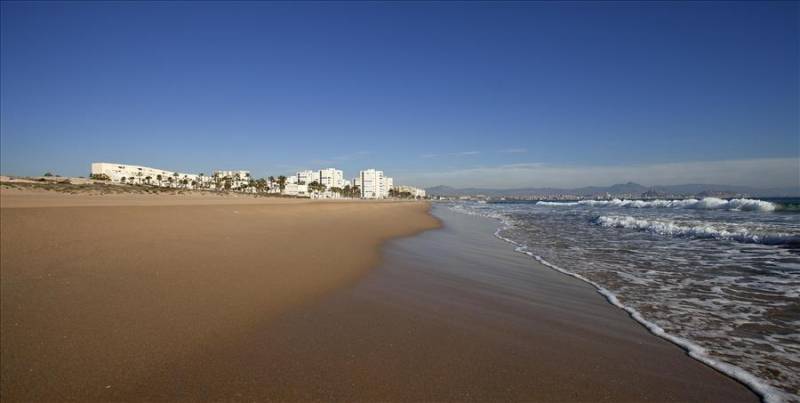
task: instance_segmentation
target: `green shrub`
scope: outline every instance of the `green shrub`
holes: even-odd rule
[[[100,173],[102,174],[92,174],[90,175],[90,179],[96,180],[109,181],[112,179],[107,175],[105,174]]]

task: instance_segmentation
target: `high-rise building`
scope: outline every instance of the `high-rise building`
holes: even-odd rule
[[[391,188],[393,183],[393,178],[385,177],[383,171],[373,169],[369,169],[360,172],[359,178],[362,198],[379,199],[388,197]]]
[[[319,179],[319,183],[325,186],[329,189],[332,188],[342,188],[345,186],[345,182],[344,178],[343,171],[333,168],[326,169],[321,169],[318,174]]]
[[[307,185],[313,182],[319,182],[319,173],[311,170],[301,171],[297,172],[297,178],[298,184],[305,184]]]

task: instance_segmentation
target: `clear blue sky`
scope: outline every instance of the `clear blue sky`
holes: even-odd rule
[[[461,187],[481,175],[478,186],[530,186],[559,184],[581,186],[580,180],[611,183],[628,179],[661,183],[705,180],[783,186],[799,180],[798,85],[798,2],[760,3],[273,3],[3,2],[1,27],[0,172],[29,175],[51,171],[66,175],[86,175],[91,161],[125,162],[191,172],[209,172],[214,169],[249,169],[257,176],[285,174],[299,168],[341,167],[351,177],[361,168],[381,168],[401,181],[432,185],[445,180]],[[670,167],[690,167],[712,173],[701,177],[669,175]],[[761,172],[746,180],[718,164]],[[624,175],[625,170],[651,172],[648,176]],[[600,178],[586,177],[587,172],[603,172]]]

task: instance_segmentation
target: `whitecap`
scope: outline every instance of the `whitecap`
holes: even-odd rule
[[[593,220],[595,224],[605,227],[634,229],[667,236],[682,237],[688,237],[705,239],[729,240],[738,242],[771,245],[800,244],[800,235],[784,233],[777,233],[759,232],[753,229],[741,228],[721,228],[708,224],[687,225],[668,220],[654,220],[640,219],[630,216],[600,216]]]
[[[756,199],[751,199],[741,198],[728,200],[711,197],[701,199],[665,200],[641,200],[623,199],[601,200],[583,200],[575,202],[553,202],[541,201],[536,203],[537,205],[554,207],[571,206],[608,207],[631,208],[663,208],[686,209],[713,210],[729,210],[748,211],[769,212],[777,210],[776,204],[770,202]]]

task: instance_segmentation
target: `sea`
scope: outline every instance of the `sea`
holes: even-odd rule
[[[800,199],[731,199],[705,198],[680,200],[607,200],[515,202],[454,202],[449,208],[459,212],[499,219],[500,225],[495,235],[508,242],[510,246],[551,268],[592,284],[611,303],[623,309],[653,333],[682,347],[693,357],[742,382],[768,402],[800,402]]]

